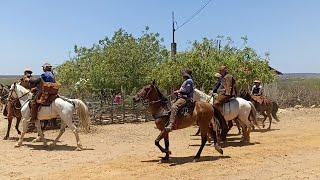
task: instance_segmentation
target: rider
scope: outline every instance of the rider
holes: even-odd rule
[[[31,89],[30,84],[28,83],[29,81],[32,77],[32,73],[33,73],[31,69],[27,68],[24,70],[24,74],[23,76],[20,80],[20,85],[21,85],[27,89]]]
[[[38,109],[40,104],[37,101],[40,96],[41,98],[41,82],[56,83],[54,75],[52,71],[52,65],[48,64],[50,63],[46,63],[41,67],[43,68],[43,72],[39,78],[35,79],[31,79],[30,78],[29,83],[34,85],[36,87],[32,89],[33,95],[31,102],[31,122],[33,122],[37,119]]]
[[[213,93],[218,93],[218,96],[214,102],[213,105],[215,108],[220,109],[221,106],[230,99],[236,96],[237,92],[236,87],[236,82],[234,78],[231,74],[228,74],[227,67],[225,66],[221,66],[219,70],[219,73],[221,76],[218,80],[214,88],[213,89]]]
[[[173,127],[174,126],[176,117],[179,109],[184,106],[187,102],[188,101],[192,101],[193,97],[194,88],[194,84],[192,78],[192,71],[188,69],[187,69],[182,72],[182,76],[184,80],[184,81],[179,90],[174,91],[174,95],[175,93],[177,95],[177,99],[173,104],[171,109],[171,113],[169,121],[169,123],[165,128],[166,131],[168,132],[172,131]]]
[[[260,80],[256,80],[255,79],[254,84],[252,88],[251,93],[253,96],[262,96],[264,91],[262,85],[261,86],[261,82]]]

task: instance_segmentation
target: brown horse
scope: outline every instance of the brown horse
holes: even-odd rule
[[[155,80],[151,85],[144,86],[136,95],[133,99],[135,102],[142,101],[149,103],[149,110],[155,119],[155,123],[157,128],[161,131],[159,135],[155,141],[155,145],[159,148],[161,152],[167,154],[161,159],[164,161],[168,161],[171,153],[169,149],[169,132],[165,131],[165,127],[168,122],[168,105],[169,101],[167,99],[160,91],[155,84]],[[209,129],[209,123],[213,122],[214,110],[212,106],[208,103],[198,101],[200,102],[195,102],[195,107],[193,111],[189,115],[185,116],[177,116],[176,121],[175,130],[189,127],[197,123],[199,125],[201,134],[201,145],[197,153],[194,158],[194,162],[198,161],[200,157],[202,151],[207,141],[207,136],[208,132],[211,133],[214,140],[214,147],[220,154],[224,154],[222,148],[218,145],[217,140],[216,134],[211,127]],[[165,149],[160,144],[160,142],[163,138],[165,143]]]
[[[264,96],[263,98],[263,102],[261,103],[257,102],[250,93],[246,90],[241,90],[240,95],[240,97],[252,102],[256,108],[257,111],[264,116],[264,118],[262,122],[263,126],[264,129],[265,125],[265,122],[268,116],[269,120],[269,127],[266,129],[270,130],[271,129],[272,117],[278,122],[280,121],[277,116],[278,106],[278,104]]]
[[[2,139],[7,140],[9,137],[10,131],[12,123],[13,118],[15,117],[16,119],[16,124],[15,128],[20,136],[21,133],[19,129],[19,125],[21,120],[21,110],[20,112],[21,106],[19,100],[14,100],[7,96],[9,96],[9,89],[5,86],[1,84],[0,95],[1,99],[1,103],[5,104],[5,107],[3,113],[8,119],[8,123],[7,132],[4,138]],[[8,97],[8,100],[7,98]]]

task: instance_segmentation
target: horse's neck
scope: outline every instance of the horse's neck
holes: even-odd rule
[[[149,107],[149,112],[153,115],[160,114],[158,113],[162,112],[166,111],[166,109],[162,104],[161,102],[154,104],[150,104]]]
[[[19,85],[18,87],[17,85],[17,93],[19,100],[21,104],[25,104],[26,101],[28,101],[30,96],[32,96],[32,93],[23,87],[24,86]]]

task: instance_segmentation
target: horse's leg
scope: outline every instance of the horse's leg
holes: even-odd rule
[[[27,120],[29,119],[23,118],[22,121],[22,125],[23,125],[21,134],[19,139],[16,145],[15,146],[15,147],[19,147],[22,146],[24,137],[27,131],[28,127],[28,122]]]
[[[267,115],[264,111],[261,113],[264,117],[264,118],[262,122],[263,129],[265,126],[265,120],[267,119]]]
[[[159,135],[156,139],[155,141],[155,145],[159,148],[162,153],[166,153],[167,155],[167,153],[171,154],[171,152],[170,151],[165,149],[160,145],[160,141],[164,138],[166,134],[167,134],[169,133],[164,130],[162,130]]]
[[[10,131],[13,117],[8,117],[8,121],[7,132],[4,138],[2,139],[7,140],[9,137]]]
[[[234,120],[236,124],[238,131],[238,135],[242,134],[241,133],[241,127],[238,119],[237,119],[235,120]]]
[[[205,126],[200,124],[201,134],[201,145],[197,153],[194,158],[193,162],[197,162],[200,158],[200,156],[205,145],[207,141],[207,135],[209,127],[209,125]]]
[[[213,139],[213,143],[214,142],[211,146],[213,145],[218,152],[223,155],[223,151],[221,147],[220,147],[217,139],[217,135],[216,131],[212,128],[209,128],[209,132],[211,135]]]
[[[167,132],[164,136],[164,140],[166,153],[166,156],[162,158],[162,160],[167,161],[169,160],[170,153],[168,152],[170,152],[169,149],[169,135]]]
[[[199,127],[197,131],[194,135],[194,136],[198,136],[200,133],[200,129]]]
[[[268,111],[267,113],[269,113],[267,115],[269,119],[269,127],[266,129],[270,130],[271,129],[272,119],[271,112]]]
[[[45,137],[44,139],[44,134],[42,130],[40,120],[36,120],[35,123],[35,125],[37,129],[37,131],[41,141],[42,141],[44,146],[47,146],[47,143]],[[36,142],[38,138],[36,138],[35,140]]]
[[[19,129],[19,125],[21,120],[21,117],[17,117],[16,120],[16,124],[15,129],[16,129],[18,134],[21,135],[21,133]]]
[[[59,134],[56,138],[51,145],[53,147],[54,147],[61,137],[65,131],[67,125],[65,125],[67,124],[62,122],[61,127],[59,133]]]
[[[74,133],[76,140],[77,146],[76,150],[79,151],[83,150],[82,144],[81,143],[78,132],[78,128],[72,123],[72,112],[70,117],[69,115],[67,118],[62,118],[61,116],[62,120],[63,121],[64,121],[67,126],[68,124],[68,126],[72,131]]]

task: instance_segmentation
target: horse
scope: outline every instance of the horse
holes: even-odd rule
[[[271,128],[272,121],[272,117],[278,122],[280,122],[279,118],[277,116],[278,108],[279,108],[277,103],[276,102],[266,98],[266,96],[264,101],[262,104],[255,101],[252,97],[250,93],[246,90],[241,90],[240,93],[240,97],[252,102],[255,106],[258,112],[264,116],[262,123],[263,129],[265,126],[265,122],[268,116],[269,120],[269,127],[266,129],[270,130]]]
[[[229,102],[225,103],[222,108],[222,113],[226,121],[238,120],[243,131],[242,142],[247,143],[251,142],[250,141],[250,133],[251,129],[253,129],[255,124],[258,128],[260,128],[257,122],[256,114],[256,110],[254,106],[251,102],[238,97],[234,98],[232,98]],[[210,102],[208,103],[213,104],[213,102],[214,98],[201,91],[197,89],[194,89],[194,100],[199,101],[206,102]],[[225,142],[226,144],[226,139],[227,138],[223,137],[222,138]],[[254,125],[251,123],[253,121]]]
[[[21,105],[19,101],[20,100],[13,100],[9,98],[7,98],[9,94],[9,89],[5,86],[1,84],[0,85],[1,87],[0,92],[1,104],[3,104],[2,106],[4,107],[3,112],[4,115],[7,116],[8,121],[7,132],[3,139],[6,140],[9,138],[10,131],[12,123],[13,118],[15,117],[16,119],[16,123],[15,128],[18,134],[20,135],[21,133],[19,129],[19,125],[21,120],[21,113],[20,111]]]
[[[78,129],[72,121],[74,111],[76,111],[78,116],[79,116],[80,122],[83,127],[86,131],[89,131],[89,123],[90,121],[88,108],[82,100],[76,99],[69,99],[59,96],[48,106],[41,106],[41,107],[38,113],[37,120],[35,121],[35,125],[38,131],[39,137],[34,140],[34,142],[40,140],[42,141],[44,146],[47,146],[47,142],[41,129],[40,121],[43,120],[56,118],[60,117],[62,121],[61,127],[58,135],[54,141],[52,142],[51,146],[54,147],[64,133],[67,126],[72,130],[75,136],[76,140],[77,146],[76,150],[83,150],[82,145],[79,138]],[[22,122],[23,126],[21,134],[19,139],[15,147],[19,147],[22,146],[24,137],[26,133],[27,129],[28,122],[31,117],[29,105],[32,94],[29,90],[18,84],[16,83],[11,85],[9,96],[10,98],[19,100],[22,106],[21,105]]]
[[[155,120],[156,127],[160,130],[160,134],[155,141],[155,145],[159,148],[161,152],[167,154],[159,161],[169,161],[169,157],[171,153],[169,149],[169,133],[165,129],[166,124],[167,124],[169,119],[168,108],[169,101],[160,91],[156,85],[155,81],[153,81],[152,84],[144,86],[133,98],[133,101],[136,102],[142,101],[148,103],[149,107],[148,108]],[[213,107],[208,103],[199,101],[195,102],[195,106],[192,112],[188,113],[188,115],[177,116],[174,130],[187,128],[193,125],[197,122],[200,128],[201,132],[201,145],[197,153],[194,157],[193,162],[197,162],[200,158],[201,153],[207,141],[207,133],[210,132],[214,140],[214,146],[217,151],[221,154],[223,154],[223,150],[217,143],[217,138],[212,128],[209,128],[209,124],[213,121],[214,111]],[[160,144],[160,140],[164,139],[165,149]]]

